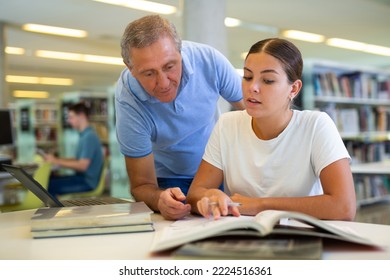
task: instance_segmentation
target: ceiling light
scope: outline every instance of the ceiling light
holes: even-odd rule
[[[252,23],[244,21],[234,18],[226,17],[224,21],[225,26],[228,27],[239,27],[248,29],[260,32],[275,34],[278,34],[279,30],[275,27],[264,25],[256,23]]]
[[[172,14],[176,13],[177,9],[176,7],[159,3],[149,1],[137,0],[94,0],[92,1],[101,2],[107,4],[115,5],[135,9],[151,12],[161,14]]]
[[[73,80],[68,78],[61,78],[43,77],[39,77],[39,82],[40,84],[51,85],[57,85],[70,86],[74,84]]]
[[[59,59],[64,60],[79,61],[83,62],[100,63],[105,64],[118,65],[123,66],[123,59],[119,57],[100,56],[96,55],[84,54],[74,53],[60,52],[44,50],[37,50],[35,54],[36,56],[44,58]]]
[[[365,52],[374,54],[379,55],[390,56],[390,48],[376,45],[368,44],[356,41],[349,40],[337,38],[331,38],[326,41],[326,44],[330,46],[348,49],[352,50]]]
[[[108,64],[119,65],[123,66],[123,58],[115,57],[102,56],[92,55],[84,55],[83,60],[83,61],[88,62],[97,63]]]
[[[69,86],[74,84],[73,79],[63,78],[43,77],[27,76],[6,75],[6,81],[10,83],[18,83],[37,84],[54,85]]]
[[[324,41],[325,37],[322,35],[295,30],[286,30],[282,32],[282,34],[283,36],[291,39],[295,39],[305,41],[316,43],[319,43]]]
[[[47,98],[49,97],[49,93],[46,91],[30,91],[17,90],[13,91],[13,96],[17,98],[35,98],[33,99],[40,98]]]
[[[23,55],[25,53],[25,49],[16,47],[6,47],[5,49],[5,53],[9,54],[18,55]]]
[[[366,44],[360,42],[343,39],[337,38],[331,38],[326,41],[326,44],[330,46],[348,49],[352,50],[363,51],[365,47]]]
[[[73,29],[69,29],[60,27],[48,26],[44,25],[32,24],[26,24],[22,26],[22,29],[26,31],[42,33],[55,35],[72,37],[83,38],[87,36],[87,32],[82,30]]]
[[[44,58],[49,58],[56,59],[65,60],[82,61],[82,54],[74,53],[61,52],[44,50],[37,50],[35,53],[36,56]]]
[[[241,25],[242,23],[241,19],[240,21],[239,19],[226,17],[224,21],[225,26],[230,27],[236,27]]]
[[[381,46],[373,45],[368,44],[365,49],[364,51],[370,53],[376,54],[379,55],[390,56],[390,48]]]

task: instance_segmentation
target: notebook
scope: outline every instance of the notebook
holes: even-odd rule
[[[28,173],[21,167],[12,165],[2,164],[2,167],[21,183],[25,187],[33,193],[43,202],[45,206],[50,207],[59,207],[78,206],[101,205],[107,204],[128,203],[132,202],[129,200],[116,198],[114,197],[104,197],[82,198],[66,200],[59,200],[55,197],[50,194],[47,190]]]

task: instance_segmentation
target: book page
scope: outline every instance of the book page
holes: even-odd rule
[[[256,215],[256,220],[257,222],[269,227],[278,223],[281,219],[284,220],[284,224],[286,224],[285,218],[289,218],[289,223],[292,222],[299,223],[301,228],[305,224],[325,231],[329,233],[325,237],[343,240],[351,242],[373,246],[378,246],[373,241],[366,238],[346,226],[342,227],[336,226],[327,222],[302,213],[296,212],[283,211],[275,210],[265,210]],[[322,234],[318,234],[319,237]]]
[[[175,246],[181,245],[185,243],[209,237],[217,233],[237,227],[242,223],[246,223],[253,220],[253,216],[242,216],[238,217],[228,216],[224,216],[217,220],[211,218],[207,219],[203,217],[190,215],[181,220],[176,221],[169,226],[163,229],[163,231],[156,235],[155,243],[152,247],[152,251],[156,251],[161,250]]]

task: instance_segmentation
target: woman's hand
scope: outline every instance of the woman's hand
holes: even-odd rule
[[[240,212],[237,207],[230,204],[234,202],[225,193],[219,190],[211,190],[207,192],[205,196],[197,202],[197,207],[200,214],[206,218],[208,218],[212,215],[214,219],[218,219],[222,216],[226,216],[229,214],[236,216],[240,216]]]

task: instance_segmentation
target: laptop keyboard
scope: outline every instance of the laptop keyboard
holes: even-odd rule
[[[131,202],[121,199],[113,197],[95,197],[91,198],[84,198],[68,200],[60,201],[66,206],[80,206],[99,205],[112,204],[123,203],[127,203]]]

